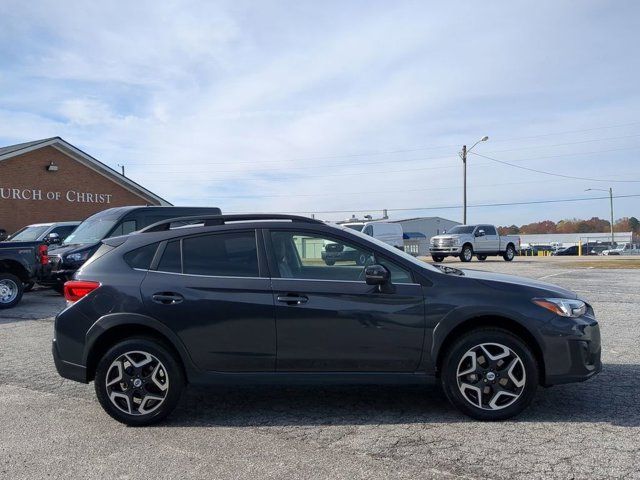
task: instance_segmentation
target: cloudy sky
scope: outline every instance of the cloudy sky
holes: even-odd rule
[[[0,146],[58,135],[114,168],[124,163],[127,175],[175,204],[220,206],[224,211],[344,212],[319,214],[321,218],[336,219],[351,216],[346,212],[378,214],[386,207],[394,218],[422,215],[461,219],[460,205],[462,198],[460,147],[489,134],[490,140],[475,147],[474,152],[524,167],[594,180],[580,180],[531,172],[473,155],[469,157],[469,205],[583,198],[603,194],[583,190],[613,186],[615,195],[640,194],[640,60],[639,3],[631,1],[456,2],[400,1],[176,1],[96,2],[3,0],[0,18]],[[469,208],[470,221],[503,224],[572,217],[609,216],[607,200]],[[640,215],[640,197],[616,200],[616,217]]]

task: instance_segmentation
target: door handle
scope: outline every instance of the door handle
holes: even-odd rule
[[[185,298],[181,295],[176,293],[166,292],[158,293],[152,295],[152,300],[156,303],[167,305],[171,305],[181,303]]]
[[[282,303],[286,303],[288,305],[297,305],[304,304],[308,302],[308,297],[303,295],[298,295],[289,294],[285,295],[277,295],[277,301]]]

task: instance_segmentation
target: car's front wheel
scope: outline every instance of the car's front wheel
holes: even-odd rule
[[[443,256],[433,255],[432,256],[433,261],[439,263],[443,261],[444,259],[444,257]]]
[[[465,334],[456,340],[447,351],[443,360],[441,372],[441,381],[445,394],[452,404],[464,413],[476,419],[493,421],[506,419],[517,415],[530,404],[534,397],[538,383],[538,367],[531,349],[518,337],[505,330],[496,328],[480,328]]]
[[[161,343],[154,339],[141,337],[121,341],[108,350],[99,361],[95,377],[95,388],[97,397],[101,405],[109,415],[120,422],[132,426],[141,426],[153,424],[163,419],[173,411],[177,404],[185,383],[182,366],[177,358]]]
[[[471,245],[467,244],[463,246],[463,247],[460,254],[460,260],[463,262],[469,262],[472,260],[473,256],[473,249]]]

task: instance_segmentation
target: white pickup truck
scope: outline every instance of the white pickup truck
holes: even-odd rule
[[[500,236],[494,225],[457,225],[444,234],[432,237],[430,247],[431,256],[435,262],[440,262],[447,256],[459,257],[462,262],[470,262],[475,254],[479,261],[484,261],[489,256],[502,256],[505,261],[512,261],[520,247],[520,238],[516,236]]]

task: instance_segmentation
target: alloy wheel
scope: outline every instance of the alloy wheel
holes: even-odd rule
[[[499,343],[483,343],[470,348],[462,357],[457,368],[457,386],[464,399],[475,407],[485,410],[500,410],[508,407],[518,400],[522,394],[526,383],[526,375],[524,365],[519,356],[511,349]]]
[[[13,302],[16,298],[18,296],[19,288],[18,286],[13,280],[5,278],[5,279],[0,280],[0,303],[7,304]]]
[[[112,362],[107,371],[105,383],[107,395],[112,404],[123,413],[135,416],[150,414],[155,411],[163,404],[168,393],[169,381],[167,370],[160,360],[155,356],[143,351],[129,351],[119,356]]]

